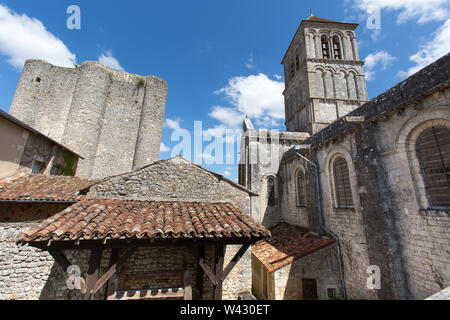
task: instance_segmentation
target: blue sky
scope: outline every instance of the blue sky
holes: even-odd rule
[[[282,114],[283,69],[280,62],[301,20],[307,18],[311,9],[316,16],[346,22],[356,22],[361,24],[357,31],[361,58],[366,60],[367,83],[370,99],[397,83],[410,74],[450,51],[450,0],[347,0],[343,1],[245,0],[138,1],[74,1],[52,0],[28,1],[22,0],[0,1],[0,108],[8,112],[25,58],[40,58],[58,64],[81,63],[88,60],[106,62],[118,69],[143,75],[155,75],[167,81],[169,85],[165,125],[163,135],[164,150],[170,150],[178,143],[170,141],[173,129],[179,127],[193,131],[195,121],[201,121],[206,134],[214,135],[226,128],[239,128],[243,114],[249,114],[258,126],[284,129]],[[67,7],[76,3],[81,9],[81,30],[70,30],[66,27]],[[381,30],[371,30],[365,25],[374,5],[381,10]],[[232,179],[237,179],[237,165],[203,165]],[[171,151],[161,152],[161,158],[170,158]]]

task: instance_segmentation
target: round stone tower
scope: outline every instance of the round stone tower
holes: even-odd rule
[[[66,146],[83,157],[78,166],[77,175],[84,178],[96,179],[126,172],[147,165],[159,159],[162,131],[168,87],[165,81],[153,76],[146,77],[114,70],[97,62],[86,62],[74,68],[64,68],[52,65],[42,60],[28,60],[24,66],[10,110],[10,114]]]

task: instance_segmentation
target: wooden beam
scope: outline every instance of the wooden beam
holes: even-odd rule
[[[204,275],[203,268],[199,267],[197,269],[197,287],[199,291],[200,297],[199,295],[199,300],[203,300],[203,285]],[[202,245],[203,246],[199,246],[199,257],[203,259],[204,259],[205,253],[205,247]]]
[[[93,291],[93,295],[114,275],[117,271],[134,253],[134,252],[139,248],[136,247],[129,249],[125,254],[118,259],[116,263],[114,263],[106,273],[94,284]]]
[[[209,266],[205,263],[204,258],[199,255],[198,249],[197,247],[193,248],[194,247],[190,246],[190,249],[197,261],[200,266],[207,275],[211,281],[212,281],[213,285],[217,284],[216,276]]]
[[[107,299],[109,300],[147,300],[158,299],[156,300],[171,298],[184,298],[185,295],[184,288],[180,287],[178,288],[156,289],[140,290],[118,291],[112,296]]]
[[[157,239],[153,242],[148,240],[132,240],[129,242],[122,239],[118,240],[112,239],[105,244],[101,241],[91,240],[82,241],[78,244],[74,241],[53,241],[50,247],[47,247],[47,242],[33,242],[29,243],[30,246],[38,248],[44,251],[78,250],[90,250],[100,246],[104,249],[119,248],[146,247],[190,247],[200,245],[207,245],[209,244],[214,245],[215,241],[204,239],[205,240],[181,239],[174,240],[172,239]],[[245,243],[249,243],[253,244],[265,238],[253,238],[250,240],[243,240],[240,238],[227,239],[224,243],[228,245],[241,245]]]
[[[106,283],[106,288],[104,298],[104,300],[107,300],[108,296],[112,295],[115,291],[118,288],[114,288],[114,282],[113,284],[110,277]],[[113,248],[115,249],[111,249],[111,251],[109,267],[110,268],[116,263],[119,257],[119,249],[117,248]]]
[[[95,285],[97,281],[99,270],[101,262],[102,253],[102,249],[103,248],[100,247],[96,248],[92,248],[89,263],[88,273],[86,279],[86,291],[84,295],[84,300],[90,300],[94,298],[94,292]]]
[[[160,271],[140,272],[129,274],[126,275],[127,280],[152,279],[159,280],[173,279],[176,278],[183,280],[183,272],[180,270],[162,270]]]
[[[219,242],[215,246],[215,272],[216,284],[213,286],[214,290],[214,300],[222,300],[223,280],[223,270],[224,260],[225,246],[224,244]]]
[[[233,258],[225,269],[223,273],[222,280],[225,280],[229,274],[236,265],[238,263],[249,247],[251,245],[247,244],[244,244],[246,245],[243,245]]]
[[[49,253],[54,259],[62,268],[65,273],[66,273],[69,266],[71,266],[71,264],[64,254],[60,251],[55,251],[51,250],[53,251],[49,251]]]
[[[192,275],[190,271],[188,270],[186,270],[184,274],[184,300],[192,300]]]

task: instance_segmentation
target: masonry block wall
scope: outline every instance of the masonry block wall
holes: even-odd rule
[[[78,156],[42,136],[29,131],[3,118],[0,118],[0,153],[0,179],[12,176],[16,174],[31,174],[33,165],[36,160],[42,163],[41,173],[46,175],[55,174],[60,174],[65,168],[66,174],[75,173],[78,161]],[[66,163],[66,160],[71,160],[71,163]]]
[[[320,137],[312,137],[324,142],[303,155],[316,162],[320,169],[320,182],[325,225],[340,237],[348,298],[389,299],[424,299],[450,285],[448,264],[450,241],[448,235],[450,224],[449,210],[432,209],[427,197],[420,165],[416,151],[416,142],[421,133],[432,127],[450,128],[450,90],[447,82],[422,98],[394,110],[382,112],[391,105],[377,105],[378,111],[383,116],[354,127],[345,134],[330,129]],[[343,157],[348,165],[353,204],[353,208],[341,208],[337,205],[336,198],[333,163],[339,157]],[[283,210],[283,219],[302,225],[306,222],[307,213],[293,205],[295,197],[290,193],[284,197],[289,198]],[[372,265],[380,266],[381,273],[381,287],[378,291],[367,288],[367,268]],[[295,170],[307,165],[302,160],[293,158],[281,167],[280,172],[287,171],[291,176]],[[308,203],[308,211],[317,216],[316,207]],[[307,195],[315,192],[311,184],[307,184]],[[293,183],[286,179],[287,187],[292,188]],[[395,87],[390,94],[398,94]]]
[[[97,62],[86,62],[75,68],[64,68],[55,66],[40,60],[28,60],[24,66],[10,110],[11,115],[66,146],[83,157],[79,164],[77,175],[84,178],[101,178],[130,171],[158,160],[168,86],[165,81],[153,76],[143,77],[138,75],[115,71]]]
[[[107,199],[159,200],[163,199],[167,201],[193,201],[216,202],[231,202],[244,213],[251,216],[251,208],[250,204],[251,198],[247,192],[240,189],[238,185],[233,185],[208,171],[179,157],[170,160],[157,162],[140,170],[119,176],[111,178],[91,188],[88,197]],[[241,292],[251,292],[251,271],[250,248],[244,255],[224,282],[223,287],[223,300],[236,300]],[[226,246],[224,261],[226,266],[241,246]],[[207,277],[203,279],[205,292],[210,292],[208,288],[213,285]],[[213,262],[214,250],[208,250],[204,255]],[[213,297],[204,296],[207,300]]]
[[[279,211],[282,205],[282,197],[285,186],[279,173],[281,160],[285,152],[294,146],[300,143],[309,137],[309,133],[291,132],[285,132],[266,130],[261,130],[247,129],[242,136],[241,150],[240,183],[260,196],[258,197],[253,197],[251,207],[251,216],[266,227],[270,228],[281,222]],[[267,182],[269,178],[275,179],[275,206],[268,206]]]
[[[304,131],[314,134],[345,115],[359,107],[368,100],[363,63],[359,58],[355,29],[357,24],[342,23],[310,17],[309,19],[303,20],[292,41],[283,59],[286,89],[283,94],[285,98],[286,126],[288,131]],[[324,56],[323,41],[328,44],[328,56]],[[340,55],[335,56],[338,50]],[[339,49],[335,50],[337,45]]]
[[[339,273],[339,268],[335,245],[327,247],[295,261],[291,264],[281,269],[274,272],[274,276],[275,288],[274,287],[275,300],[303,300],[302,285],[302,279],[317,279],[318,300],[328,300],[327,288],[335,288],[337,297],[343,297],[342,288]]]

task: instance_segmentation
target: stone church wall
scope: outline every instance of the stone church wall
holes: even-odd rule
[[[349,299],[423,299],[450,285],[448,264],[450,260],[448,231],[450,226],[449,210],[431,210],[427,199],[415,148],[417,137],[427,128],[443,126],[450,129],[450,89],[444,87],[415,102],[396,111],[388,113],[381,120],[369,121],[345,134],[339,134],[337,130],[333,139],[325,140],[326,135],[334,134],[329,129],[320,140],[328,142],[304,154],[319,165],[323,210],[326,226],[340,237],[347,291]],[[334,184],[333,161],[339,156],[344,157],[348,165],[354,208],[338,208],[335,197]],[[290,192],[283,195],[282,220],[304,226],[309,220],[310,228],[315,229],[315,225],[309,219],[317,214],[316,206],[309,202],[307,211],[295,206],[295,193]],[[294,186],[294,171],[307,166],[302,159],[292,158],[279,169],[293,178],[283,178],[290,191]],[[371,290],[367,288],[367,267],[377,265],[381,270],[381,290]],[[314,184],[307,183],[307,196],[315,193]]]

